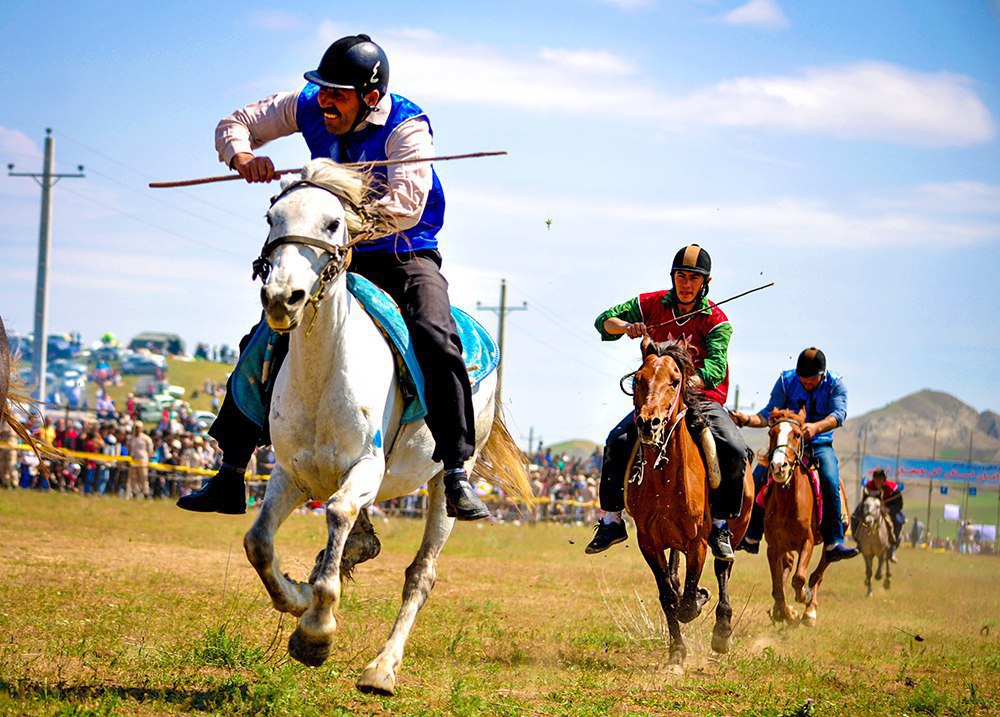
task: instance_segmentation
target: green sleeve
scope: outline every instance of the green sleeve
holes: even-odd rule
[[[705,339],[706,356],[703,367],[697,371],[707,388],[713,388],[725,379],[728,362],[728,348],[732,334],[732,326],[728,321],[715,326]]]
[[[610,318],[618,318],[631,323],[640,322],[642,319],[638,297],[615,306],[607,310],[598,316],[595,322],[595,327],[601,335],[602,341],[611,341],[619,339],[622,335],[613,335],[606,332],[603,325],[606,320]]]

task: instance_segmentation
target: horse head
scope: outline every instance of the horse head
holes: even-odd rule
[[[878,526],[879,521],[882,517],[882,503],[881,496],[877,493],[867,492],[863,500],[862,507],[862,524],[867,528],[874,531]]]
[[[789,410],[773,409],[769,419],[768,473],[774,480],[782,485],[789,485],[797,464],[802,460],[803,448],[803,428],[805,421],[805,408],[796,413]]]
[[[664,433],[675,425],[682,406],[691,402],[686,395],[688,389],[687,382],[695,370],[685,341],[678,341],[655,343],[646,336],[641,343],[643,365],[634,375],[633,385],[634,391],[635,420],[641,443],[660,445],[664,439]]]
[[[260,256],[254,264],[254,276],[262,276],[261,301],[269,327],[280,332],[291,332],[301,323],[306,306],[311,304],[315,312],[319,303],[328,295],[335,280],[345,272],[350,261],[350,248],[360,241],[391,232],[388,217],[372,205],[373,186],[367,175],[327,160],[314,160],[303,167],[301,178],[282,181],[281,191],[272,201],[266,216],[270,229]]]

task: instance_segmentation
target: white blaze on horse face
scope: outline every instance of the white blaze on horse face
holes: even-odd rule
[[[786,454],[786,450],[778,450],[779,447],[783,447],[788,445],[788,441],[791,430],[791,426],[788,422],[779,423],[776,444],[776,448],[772,454],[771,465],[771,470],[776,474],[785,462]]]

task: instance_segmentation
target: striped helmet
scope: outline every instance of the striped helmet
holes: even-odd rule
[[[707,294],[709,285],[708,278],[710,277],[712,264],[711,259],[707,251],[696,244],[692,244],[680,249],[675,255],[671,268],[671,275],[672,281],[676,271],[687,271],[705,276],[705,280],[696,300],[700,302]]]

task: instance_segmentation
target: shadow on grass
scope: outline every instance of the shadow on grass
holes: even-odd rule
[[[186,689],[174,687],[135,687],[103,684],[53,685],[26,680],[10,681],[0,677],[0,694],[6,693],[14,700],[72,704],[95,702],[113,704],[128,701],[153,705],[174,705],[183,707],[185,711],[215,712],[223,710],[228,714],[267,715],[283,712],[289,707],[291,694],[280,685],[266,680],[250,682],[241,677],[225,679],[216,686],[199,689]]]

